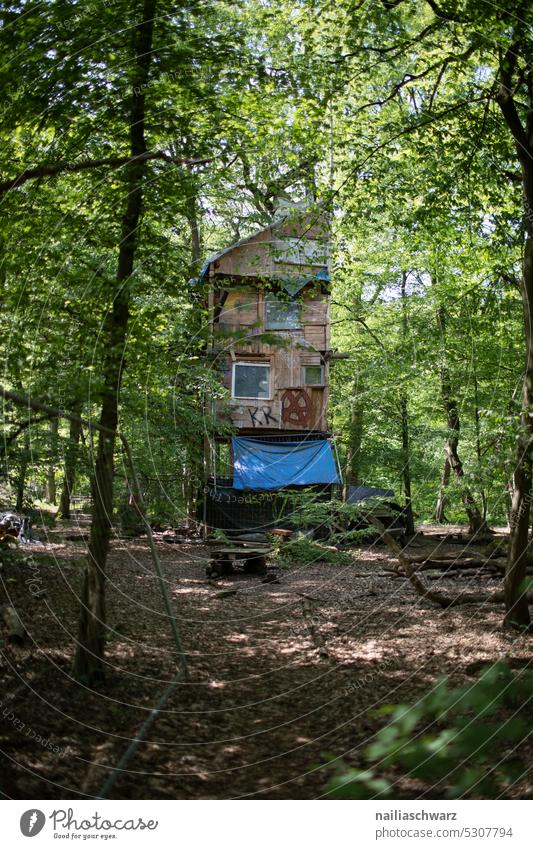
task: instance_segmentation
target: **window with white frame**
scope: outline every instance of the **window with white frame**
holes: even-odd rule
[[[300,325],[301,307],[300,303],[288,300],[282,300],[272,295],[265,296],[265,329],[270,330],[282,330],[299,329]]]
[[[324,379],[323,366],[319,364],[315,365],[305,365],[302,369],[302,381],[304,385],[311,385],[320,386],[324,385]]]
[[[237,362],[233,364],[232,385],[232,397],[237,398],[248,398],[267,399],[271,397],[270,388],[270,383],[271,369],[270,364],[260,363],[253,363]]]

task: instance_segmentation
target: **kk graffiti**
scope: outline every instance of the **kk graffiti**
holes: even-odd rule
[[[258,427],[267,426],[271,423],[277,425],[278,421],[276,417],[272,415],[272,406],[262,406],[262,407],[249,408],[249,412],[251,419],[252,427]]]

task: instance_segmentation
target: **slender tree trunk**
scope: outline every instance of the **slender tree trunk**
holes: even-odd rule
[[[445,361],[445,345],[446,315],[444,307],[440,307],[437,314],[438,321],[443,343],[443,363],[441,369],[441,386],[442,398],[447,420],[448,433],[445,445],[445,461],[447,460],[451,472],[462,482],[464,475],[463,465],[459,456],[458,449],[460,430],[460,421],[457,401],[452,394],[450,373]],[[469,530],[471,534],[478,533],[486,527],[481,514],[469,489],[462,485],[462,499],[469,522]]]
[[[520,629],[529,628],[531,624],[527,595],[527,581],[528,533],[530,522],[531,486],[531,448],[533,437],[533,425],[531,413],[533,406],[533,228],[530,223],[525,245],[523,269],[522,291],[526,344],[526,366],[523,384],[521,426],[517,444],[510,518],[510,541],[504,586],[506,614],[504,622],[506,626]],[[531,179],[531,197],[533,202],[533,173]]]
[[[187,198],[186,207],[186,214],[188,219],[191,235],[191,270],[193,274],[198,273],[202,251],[201,232],[198,217],[198,205],[196,191],[191,190]]]
[[[75,483],[77,467],[79,444],[81,433],[81,423],[76,421],[71,421],[69,427],[69,440],[65,454],[64,469],[64,475],[59,507],[59,513],[63,519],[70,519],[71,515],[71,499],[73,492]],[[72,410],[77,415],[81,415],[81,407],[77,407]]]
[[[16,483],[16,510],[18,513],[22,513],[24,508],[24,498],[27,472],[30,454],[30,443],[28,431],[25,431],[24,444],[22,451]]]
[[[203,436],[199,431],[192,439],[186,450],[185,492],[186,512],[186,519],[188,528],[196,518],[197,499],[199,483],[202,478],[203,470],[203,460],[199,462],[204,450],[204,441]],[[201,266],[202,249],[201,209],[198,202],[198,188],[196,181],[191,188],[187,201],[187,214],[191,235],[191,274],[197,275]],[[198,403],[201,407],[202,401],[199,395]],[[205,353],[205,346],[202,351]]]
[[[415,529],[413,512],[412,507],[411,482],[410,465],[410,450],[409,427],[407,399],[403,396],[401,399],[401,417],[402,439],[402,452],[403,458],[402,467],[405,501],[404,515],[406,520],[406,533],[412,537],[415,533]]]
[[[504,625],[522,630],[532,628],[527,597],[526,574],[531,495],[531,454],[533,435],[533,193],[533,82],[530,64],[530,43],[523,30],[523,24],[520,15],[513,35],[515,39],[501,57],[499,69],[499,86],[496,98],[505,121],[514,140],[517,157],[521,167],[524,211],[523,220],[525,235],[523,266],[521,285],[525,342],[525,364],[522,397],[521,427],[516,449],[516,463],[514,473],[514,487],[510,519],[510,541],[504,586],[504,594],[506,611]],[[522,118],[523,104],[518,111],[514,95],[517,86],[516,79],[523,72],[517,62],[521,57],[527,66],[526,110],[525,123]]]
[[[447,521],[445,514],[445,494],[449,483],[450,471],[450,463],[447,455],[445,457],[441,479],[440,487],[435,512],[435,520],[440,523],[443,523]]]
[[[479,400],[479,391],[477,377],[477,367],[476,358],[474,355],[473,366],[473,378],[474,394],[475,416],[476,446],[476,452],[478,463],[478,473],[480,476],[480,494],[482,506],[482,517],[484,522],[486,522],[487,514],[487,499],[485,491],[481,482],[481,459],[482,455],[481,448],[481,434],[480,423]]]
[[[113,503],[113,460],[115,437],[99,431],[97,452],[92,484],[93,510],[89,546],[89,555],[83,583],[77,651],[74,664],[74,675],[91,686],[100,683],[104,674],[105,616],[105,570],[111,530],[111,519]],[[146,166],[143,160],[129,165],[127,175],[127,201],[123,220],[113,304],[106,323],[107,351],[104,367],[104,380],[100,424],[111,431],[116,431],[118,420],[118,407],[129,313],[129,281],[134,270],[134,262],[142,206],[143,182]],[[142,18],[134,33],[135,68],[133,73],[130,118],[130,149],[132,157],[139,157],[146,151],[145,136],[145,93],[148,81],[151,56],[156,0],[144,0]]]
[[[352,393],[352,401],[351,405],[345,468],[345,476],[346,486],[351,485],[356,486],[360,480],[360,468],[361,452],[364,424],[364,410],[361,398],[362,387],[361,384],[361,379],[358,375],[354,382]]]
[[[57,458],[58,442],[58,418],[53,418],[49,424],[49,445],[50,455],[47,468],[46,489],[46,493],[45,497],[48,504],[56,505],[57,496],[55,468]]]
[[[402,474],[404,487],[405,503],[404,513],[406,521],[406,533],[411,536],[415,534],[414,520],[412,506],[410,460],[410,445],[409,428],[408,401],[404,386],[402,386],[400,399],[401,417],[402,461]],[[409,272],[403,270],[401,285],[402,331],[402,345],[404,357],[408,344],[408,327],[407,294],[406,286]]]

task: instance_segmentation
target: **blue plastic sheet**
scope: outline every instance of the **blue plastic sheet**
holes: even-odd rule
[[[327,439],[304,440],[300,442],[275,442],[243,437],[233,437],[234,469],[233,489],[242,490],[273,490],[292,485],[331,484],[341,483],[330,443]]]

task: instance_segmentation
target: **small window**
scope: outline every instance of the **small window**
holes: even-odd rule
[[[251,398],[266,399],[270,398],[270,364],[248,363],[234,363],[233,370],[232,395],[235,398]]]
[[[299,302],[287,301],[280,300],[272,296],[268,296],[265,301],[265,328],[272,330],[297,329],[300,327],[300,314],[301,310]]]
[[[320,365],[307,365],[303,367],[303,381],[304,385],[324,385],[323,372],[323,367]]]

